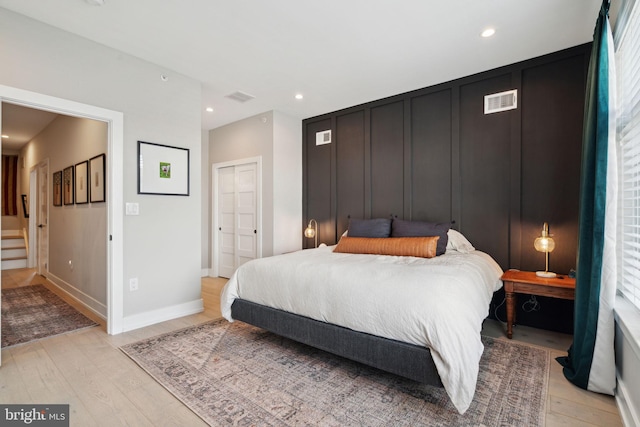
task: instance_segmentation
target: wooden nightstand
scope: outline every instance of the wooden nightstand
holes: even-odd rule
[[[503,281],[506,297],[507,325],[507,335],[510,340],[512,337],[512,327],[516,320],[516,293],[522,293],[540,296],[545,296],[571,300],[575,300],[575,279],[563,275],[559,275],[554,278],[545,278],[537,276],[535,272],[522,271],[516,270],[508,270],[502,275],[501,280]]]

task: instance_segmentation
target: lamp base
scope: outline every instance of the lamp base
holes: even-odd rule
[[[552,272],[544,271],[537,271],[536,274],[537,276],[545,278],[553,278],[557,276],[556,273]]]

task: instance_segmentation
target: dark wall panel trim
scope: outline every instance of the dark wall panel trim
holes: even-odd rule
[[[346,227],[345,210],[359,210],[367,218],[392,215],[412,220],[455,221],[454,227],[467,235],[475,246],[497,259],[503,269],[514,268],[533,270],[544,267],[544,257],[533,250],[533,239],[543,221],[549,220],[552,234],[556,229],[559,239],[550,258],[551,268],[562,274],[575,266],[578,215],[579,167],[566,163],[565,158],[580,158],[584,88],[591,46],[587,44],[477,74],[303,120],[303,229],[311,217],[319,220],[320,242],[335,244]],[[483,95],[511,89],[518,89],[518,109],[487,115],[483,113]],[[555,329],[570,333],[572,304],[569,308],[565,303],[549,302],[544,307],[557,307],[545,315],[547,323],[561,324]],[[348,115],[362,119],[341,121],[359,129],[340,130],[341,138],[364,138],[354,146],[338,148],[336,144],[356,144],[352,141],[337,140],[338,118]],[[316,131],[331,128],[334,139],[329,147],[317,147],[312,139]],[[519,313],[518,317],[524,324],[540,322],[541,314]],[[361,150],[362,157],[350,171],[348,160],[336,156],[357,156]],[[362,169],[363,182],[341,183],[350,176],[359,176]],[[363,187],[363,194],[346,200],[355,188]]]

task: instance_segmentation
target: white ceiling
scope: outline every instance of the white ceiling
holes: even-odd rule
[[[10,137],[2,140],[2,152],[18,152],[23,145],[30,141],[42,131],[52,120],[58,116],[57,114],[45,111],[33,109],[8,103],[2,103],[2,134]]]
[[[274,109],[302,119],[458,78],[591,41],[601,0],[332,0],[314,1],[292,0],[106,0],[103,6],[90,5],[84,0],[0,0],[0,6],[157,64],[164,68],[168,77],[180,73],[201,81],[203,86],[202,129],[210,129],[253,115]],[[254,95],[255,99],[242,104],[224,97],[238,90]],[[496,35],[486,40],[479,36],[482,29],[496,27]],[[303,93],[304,100],[294,100],[295,93]],[[215,108],[213,114],[203,111],[208,106]]]

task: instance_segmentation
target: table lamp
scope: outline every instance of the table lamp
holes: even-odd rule
[[[545,253],[545,271],[537,271],[536,274],[537,276],[547,278],[551,278],[556,277],[556,273],[550,272],[548,270],[549,253],[553,251],[555,247],[555,242],[550,236],[548,232],[548,224],[546,221],[543,225],[542,233],[541,236],[536,238],[534,242],[534,247],[537,251]]]

